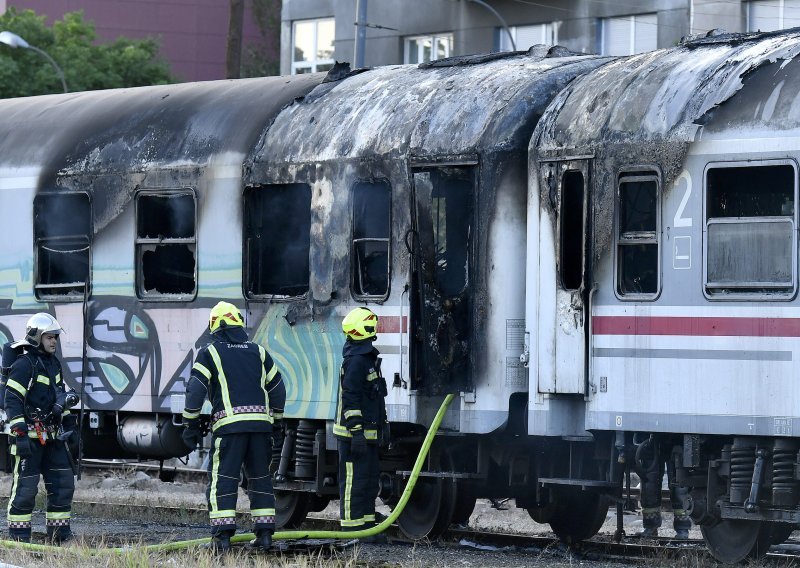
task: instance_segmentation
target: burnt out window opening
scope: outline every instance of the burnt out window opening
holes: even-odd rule
[[[659,239],[660,235],[659,206],[659,176],[654,170],[641,172],[626,172],[620,176],[618,188],[617,247],[617,291],[619,296],[635,299],[654,299],[659,291]]]
[[[432,172],[431,181],[433,182],[430,208],[433,231],[436,277],[437,286],[443,297],[454,297],[462,293],[468,284],[469,272],[469,252],[471,236],[472,202],[472,192],[473,180],[460,177],[450,177],[444,171]]]
[[[180,300],[193,298],[196,290],[196,204],[193,190],[143,190],[136,195],[136,283],[138,296],[143,299],[155,299]]]
[[[355,298],[384,298],[389,294],[390,272],[391,192],[390,184],[386,180],[373,182],[357,182],[353,188],[353,233],[351,263],[351,290]]]
[[[727,165],[708,168],[706,174],[706,264],[705,268],[706,292],[711,295],[743,294],[782,298],[792,297],[796,287],[797,260],[796,213],[797,192],[796,173],[794,163],[771,163],[755,165]]]
[[[559,262],[561,281],[566,290],[578,290],[583,282],[584,238],[584,177],[582,172],[571,170],[565,172],[562,178],[561,193],[561,208]]]
[[[34,200],[34,250],[36,271],[34,289],[37,299],[53,301],[78,301],[83,299],[85,290],[90,278],[91,208],[89,196],[84,193],[41,193]]]
[[[253,299],[290,298],[304,295],[309,291],[310,272],[311,188],[306,183],[260,185],[246,188],[244,195],[244,285],[246,297]]]

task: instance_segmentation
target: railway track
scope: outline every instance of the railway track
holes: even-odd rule
[[[529,535],[457,528],[451,528],[438,540],[423,544],[450,550],[514,551],[519,554],[542,555],[593,562],[647,563],[653,559],[702,558],[711,561],[711,557],[701,539],[677,540],[668,538],[644,539],[629,535],[620,543],[614,542],[609,534],[601,534],[588,541],[568,546],[552,535]],[[73,504],[74,515],[91,516],[101,521],[105,518],[127,518],[143,524],[153,519],[163,524],[173,524],[179,526],[193,526],[204,533],[207,525],[207,513],[206,508],[144,505],[132,503],[110,503],[77,499]],[[791,539],[784,544],[773,547],[763,562],[769,565],[788,566],[800,561],[800,540]],[[301,530],[318,531],[338,531],[340,525],[334,520],[310,516],[302,525]],[[416,546],[421,544],[405,538],[395,525],[385,531],[389,545]],[[312,543],[297,543],[282,544],[282,552],[301,554],[314,547]],[[241,530],[250,530],[249,517],[242,513],[236,521]],[[320,540],[316,546],[320,548],[333,548],[333,540]]]

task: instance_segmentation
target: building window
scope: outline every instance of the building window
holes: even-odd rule
[[[333,18],[313,20],[305,20],[293,22],[293,50],[291,70],[292,74],[321,72],[331,69],[335,63],[334,56],[335,22]]]
[[[136,195],[136,279],[137,293],[140,298],[150,300],[191,300],[196,292],[196,208],[194,191],[187,190],[143,190]]]
[[[34,250],[36,271],[34,289],[38,300],[59,301],[82,300],[90,278],[91,209],[89,195],[82,193],[41,193],[34,198]]]
[[[726,298],[739,294],[787,297],[794,295],[796,276],[797,239],[795,235],[797,190],[795,164],[783,161],[754,166],[730,164],[709,167],[706,173],[706,205],[705,214],[706,236],[706,292],[712,296],[724,294]]]
[[[657,19],[657,14],[640,14],[614,18],[605,18],[601,20],[601,55],[628,55],[650,51],[657,49],[657,34],[658,30]]]
[[[263,185],[246,188],[244,196],[244,248],[245,261],[244,272],[246,297],[256,299],[286,298],[302,296],[309,291],[310,272],[311,190],[308,184],[287,184]]]
[[[372,297],[385,298],[389,293],[390,270],[391,196],[390,185],[386,180],[375,182],[358,182],[353,189],[353,234],[351,260],[351,283],[353,295],[357,298]]]
[[[405,38],[404,45],[404,63],[411,64],[416,64],[428,62],[449,57],[452,53],[453,39],[452,33],[425,36],[417,36]]]
[[[627,172],[621,174],[618,185],[617,238],[617,292],[619,296],[632,299],[654,298],[659,290],[659,251],[660,229],[659,198],[659,177],[657,172],[651,171]]]
[[[791,28],[800,26],[800,0],[760,0],[747,2],[747,27],[748,31],[760,31],[764,32]]]
[[[554,22],[541,24],[521,26],[512,26],[508,28],[511,35],[514,39],[516,50],[523,51],[528,50],[531,46],[541,44],[552,46],[558,44],[558,24]],[[513,49],[509,36],[505,28],[498,28],[499,46],[499,51],[512,51]]]

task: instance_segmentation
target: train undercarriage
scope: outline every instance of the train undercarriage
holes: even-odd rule
[[[631,495],[626,495],[626,480],[636,467],[636,449],[643,435],[598,433],[593,437],[566,440],[492,435],[444,434],[436,437],[412,496],[398,519],[399,529],[411,539],[436,538],[453,525],[467,523],[478,499],[489,499],[498,504],[513,498],[517,507],[526,509],[533,521],[549,524],[555,534],[568,544],[593,537],[605,522],[610,506],[616,505],[619,513]],[[800,468],[798,461],[799,443],[791,438],[764,438],[653,434],[651,439],[666,440],[674,449],[676,483],[690,489],[684,507],[701,531],[711,553],[717,560],[731,564],[765,555],[769,546],[784,542],[800,522]],[[273,458],[278,524],[289,529],[300,526],[309,512],[320,511],[338,497],[337,456],[323,421],[289,421],[284,447]],[[425,432],[407,425],[403,431],[393,431],[393,444],[381,454],[380,498],[393,509],[407,482]]]

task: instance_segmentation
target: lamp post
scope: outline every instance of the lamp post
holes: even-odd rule
[[[0,34],[0,42],[14,48],[18,48],[29,49],[38,53],[47,59],[52,65],[56,71],[62,84],[64,93],[69,93],[63,71],[50,55],[38,47],[31,45],[21,37],[9,31],[2,31]]]

